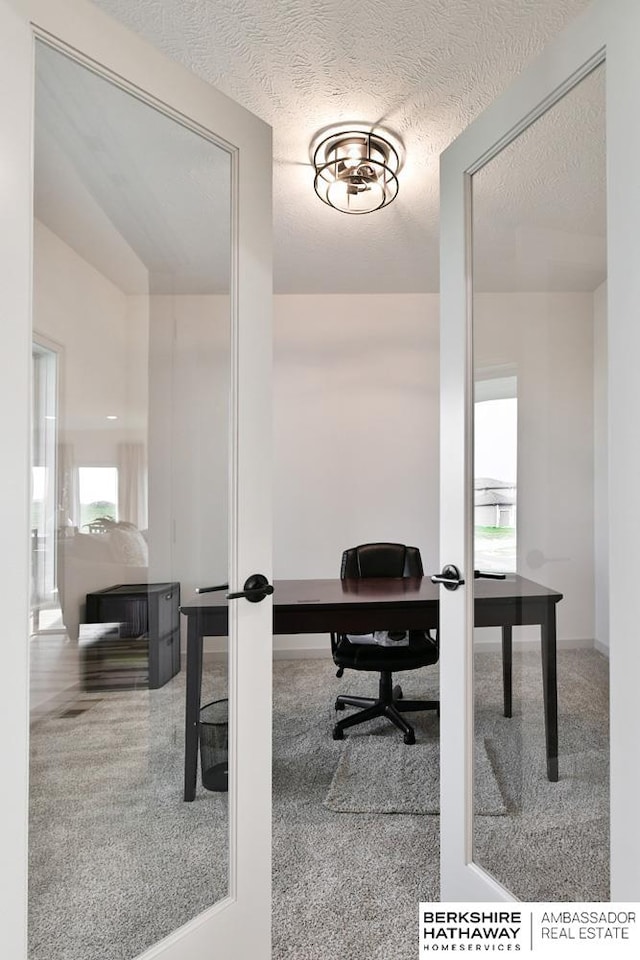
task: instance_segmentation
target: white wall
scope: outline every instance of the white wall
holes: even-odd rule
[[[142,438],[146,426],[146,328],[144,315],[130,315],[127,296],[116,286],[44,225],[36,220],[34,242],[34,330],[57,342],[63,349],[63,380],[60,391],[61,405],[60,440],[74,443],[77,464],[116,464],[116,444],[122,440]],[[131,383],[138,376],[142,377],[142,387],[132,394]],[[118,415],[118,421],[106,421],[108,414]]]
[[[431,295],[380,296],[275,296],[275,405],[274,425],[275,459],[274,514],[276,578],[337,576],[343,548],[369,540],[388,539],[415,544],[421,548],[426,573],[438,568],[438,297]],[[566,593],[557,613],[560,642],[594,642],[593,402],[593,303],[590,294],[479,294],[476,300],[477,364],[513,370],[518,374],[519,419],[518,510],[519,570],[524,575]],[[276,637],[276,650],[328,649],[327,637]],[[490,631],[480,631],[486,642],[494,639]]]
[[[438,303],[436,295],[328,296],[275,296],[275,406],[274,425],[275,461],[275,577],[335,577],[338,573],[343,549],[370,540],[393,540],[420,546],[426,571],[434,569],[438,559]]]
[[[230,347],[230,308],[228,296],[151,296],[150,301],[150,329],[149,512],[150,578],[156,580],[173,578],[181,581],[183,597],[192,596],[196,586],[224,582],[228,577],[228,478]]]
[[[563,643],[594,642],[593,400],[593,300],[590,294],[544,294],[479,294],[474,297],[474,324],[476,365],[497,366],[504,364],[514,369],[518,379],[518,573],[563,593],[565,598],[558,606],[558,637]]]

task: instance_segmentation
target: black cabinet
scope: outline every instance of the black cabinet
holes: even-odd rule
[[[86,598],[86,623],[81,626],[79,640],[85,690],[127,689],[140,687],[157,688],[162,686],[180,671],[180,623],[179,619],[180,585],[175,582],[118,585],[88,594]]]

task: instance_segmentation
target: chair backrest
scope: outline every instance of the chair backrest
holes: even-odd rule
[[[395,543],[380,542],[364,544],[345,550],[342,556],[340,579],[386,577],[423,577],[423,569],[419,548]]]

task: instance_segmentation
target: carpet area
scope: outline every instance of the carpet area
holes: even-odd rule
[[[594,650],[568,650],[558,652],[559,781],[551,784],[542,773],[545,763],[543,712],[539,653],[531,651],[514,659],[514,716],[510,721],[501,716],[501,687],[499,682],[500,654],[481,654],[475,658],[476,728],[483,729],[491,759],[510,814],[500,822],[479,816],[474,822],[475,860],[524,901],[607,901],[609,897],[609,746],[608,661]]]
[[[181,802],[184,729],[184,685],[171,683],[158,690],[83,695],[75,707],[81,713],[48,718],[35,724],[31,734],[29,881],[29,958],[40,960],[129,960],[211,903],[226,887],[228,844],[227,794],[206,793],[200,786],[194,804]]]
[[[193,805],[181,802],[184,699],[183,673],[162,689],[83,696],[75,714],[46,718],[34,726],[31,739],[30,960],[130,960],[226,892],[227,796],[199,789]],[[372,693],[376,678],[351,675],[338,682],[330,660],[277,661],[274,665],[273,866],[273,959],[285,960],[413,960],[416,952],[416,903],[438,900],[439,817],[415,813],[337,812],[324,804],[346,756],[368,757],[378,781],[390,755],[415,765],[412,780],[437,784],[432,751],[439,734],[435,713],[413,715],[418,744],[406,748],[395,728],[382,719],[352,730],[344,742],[331,740],[336,692]],[[552,785],[545,778],[539,654],[516,654],[514,661],[514,718],[507,721],[501,714],[500,656],[484,653],[476,661],[477,732],[486,746],[487,761],[498,785],[503,815],[475,818],[476,858],[523,899],[608,900],[607,662],[592,650],[559,653],[561,779]],[[437,696],[435,669],[398,675],[407,696]],[[205,692],[224,693],[210,669],[205,674]]]
[[[413,960],[416,955],[416,903],[439,900],[439,820],[436,816],[409,814],[336,813],[323,805],[347,743],[397,743],[401,735],[382,718],[350,731],[345,741],[333,742],[328,734],[334,721],[333,698],[337,692],[373,695],[377,678],[346,673],[338,682],[333,665],[324,661],[289,661],[274,664],[274,801],[273,960]],[[546,778],[540,659],[539,651],[515,652],[513,673],[514,717],[508,720],[502,716],[501,656],[497,653],[479,653],[475,661],[476,735],[482,737],[506,807],[506,816],[476,816],[474,822],[475,858],[523,900],[599,901],[609,899],[608,766],[608,662],[593,650],[559,651],[558,661],[560,749],[560,782],[551,785]],[[434,669],[396,675],[407,697],[435,698],[438,690]],[[418,746],[438,741],[438,720],[433,712],[412,715]]]
[[[400,737],[389,738],[376,735],[352,738],[346,742],[324,803],[332,811],[346,813],[408,814],[435,815],[440,814],[439,745],[437,741],[416,744],[407,749]],[[475,744],[476,796],[476,811],[479,816],[504,816],[507,811],[483,739]]]

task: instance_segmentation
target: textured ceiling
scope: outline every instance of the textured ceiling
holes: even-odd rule
[[[92,0],[99,6],[271,124],[274,131],[275,290],[289,293],[424,292],[438,290],[438,156],[454,137],[499,94],[551,37],[588,5],[588,0],[136,0]],[[328,124],[356,120],[383,123],[400,135],[407,153],[398,198],[390,207],[365,217],[350,217],[325,207],[314,195],[308,145],[315,132]],[[573,114],[575,129],[554,129],[560,150],[575,151],[580,132],[581,114]],[[532,179],[532,158],[520,156],[508,194],[518,196],[517,183]],[[575,168],[577,180],[565,207],[581,203],[580,178],[598,163]],[[534,213],[529,230],[555,229]],[[570,214],[559,227],[567,234],[576,232]],[[534,163],[544,163],[549,151],[540,146]],[[536,166],[535,177],[544,179],[544,172]]]
[[[484,291],[540,290],[545,291],[593,291],[606,278],[606,218],[605,65],[600,65],[473,177],[474,287]]]

